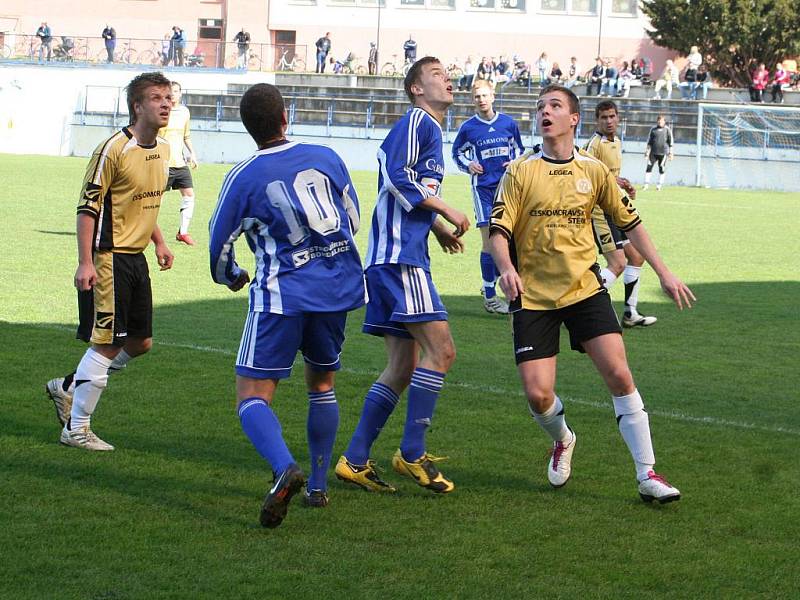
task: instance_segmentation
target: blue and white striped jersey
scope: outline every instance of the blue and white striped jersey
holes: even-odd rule
[[[210,263],[212,278],[216,283],[228,285],[237,279],[240,271],[235,259],[233,244],[241,234],[245,235],[256,262],[250,286],[250,311],[294,315],[306,312],[334,312],[354,309],[364,304],[365,294],[362,265],[353,237],[359,226],[358,199],[347,169],[338,155],[328,147],[294,142],[284,142],[259,151],[233,168],[224,180],[217,206],[210,222]]]
[[[505,170],[504,164],[508,163],[521,155],[524,149],[519,129],[515,121],[510,116],[496,112],[494,118],[488,121],[476,115],[462,123],[452,147],[452,157],[461,171],[469,173],[468,167],[471,161],[477,160],[484,169],[484,174],[471,176],[472,188],[483,188],[495,190]]]
[[[428,235],[437,214],[417,206],[430,196],[439,196],[444,173],[444,161],[442,147],[442,131],[440,125],[430,114],[419,108],[413,108],[406,113],[392,128],[380,147],[378,154],[379,171],[378,178],[378,196],[372,220],[366,260],[367,267],[379,264],[403,264],[417,266],[429,270]]]

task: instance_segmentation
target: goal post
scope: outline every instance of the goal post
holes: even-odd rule
[[[790,191],[800,191],[800,108],[763,104],[715,104],[699,103],[696,138],[696,163],[695,184],[700,187],[772,189]]]

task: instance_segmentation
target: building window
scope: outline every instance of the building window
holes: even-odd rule
[[[400,0],[400,4],[403,6],[411,6],[424,7],[425,3],[425,0]]]
[[[470,0],[470,8],[487,9],[494,9],[495,5],[495,0]]]
[[[455,0],[430,0],[430,7],[432,8],[455,9]]]
[[[566,12],[566,0],[541,0],[541,10],[549,12]]]
[[[636,0],[612,0],[612,13],[629,16],[637,16],[637,4]]]
[[[597,0],[572,0],[571,5],[571,12],[584,13],[595,15],[597,14]]]
[[[508,10],[514,10],[525,11],[525,0],[500,0],[499,4],[501,9]]]

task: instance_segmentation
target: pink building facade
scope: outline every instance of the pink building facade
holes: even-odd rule
[[[189,52],[197,46],[213,54],[233,52],[232,37],[243,27],[250,33],[253,45],[264,44],[284,49],[291,46],[313,68],[315,40],[330,31],[333,57],[342,58],[352,51],[365,64],[370,42],[379,42],[381,64],[402,57],[402,45],[410,35],[418,42],[418,56],[433,54],[449,64],[472,56],[476,65],[482,56],[519,55],[531,63],[543,52],[564,68],[573,54],[585,70],[591,67],[597,54],[619,61],[644,56],[651,58],[657,72],[674,53],[654,46],[646,34],[647,20],[638,9],[637,0],[104,0],[74,0],[56,3],[51,0],[5,0],[0,9],[0,30],[10,40],[14,35],[33,34],[41,21],[47,21],[55,36],[65,35],[98,39],[105,24],[113,25],[121,42],[135,38],[138,51],[163,39],[175,24],[184,30],[189,40]],[[230,44],[224,49],[212,49],[221,42]]]

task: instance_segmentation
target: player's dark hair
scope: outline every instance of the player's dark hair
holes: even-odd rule
[[[570,113],[575,114],[575,113],[580,114],[580,102],[576,94],[569,89],[559,84],[551,84],[544,87],[539,94],[539,98],[551,92],[559,92],[567,97],[570,111]]]
[[[172,82],[160,72],[147,72],[139,75],[132,80],[126,87],[127,104],[129,112],[130,124],[132,125],[136,123],[136,116],[134,106],[137,103],[143,103],[145,99],[145,93],[147,89],[154,86],[162,87],[170,87]]]
[[[260,148],[270,141],[280,137],[283,132],[282,126],[283,122],[282,118],[285,108],[284,100],[278,88],[273,85],[265,83],[258,83],[249,88],[243,95],[239,107],[241,119],[246,129]]]
[[[171,80],[171,86],[177,86],[181,91],[182,89],[182,88],[181,84],[177,81],[173,80],[172,82]]]
[[[618,108],[616,104],[613,100],[602,100],[596,105],[595,112],[595,116],[597,119],[600,115],[600,113],[609,110],[614,110],[615,114],[619,114]]]
[[[437,63],[441,64],[438,58],[431,56],[425,56],[416,61],[410,68],[405,77],[404,82],[404,90],[411,103],[414,105],[415,97],[411,89],[412,86],[421,82],[422,68],[426,65]]]

